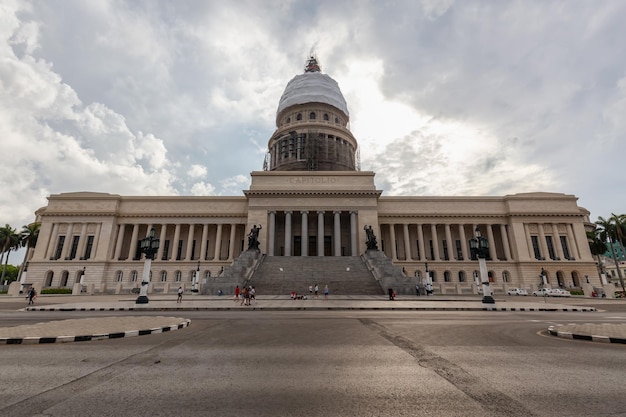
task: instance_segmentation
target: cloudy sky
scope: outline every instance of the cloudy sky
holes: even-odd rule
[[[500,195],[534,191],[561,192],[578,196],[580,205],[590,210],[592,219],[626,211],[626,1],[505,1],[481,0],[364,1],[244,1],[0,0],[0,149],[4,165],[0,179],[0,223],[20,228],[34,219],[34,210],[45,205],[48,194],[77,191],[94,191],[130,195],[240,195],[249,185],[249,172],[262,169],[268,139],[273,133],[277,103],[289,79],[302,72],[306,57],[313,47],[324,71],[339,83],[351,112],[351,129],[360,144],[361,169],[376,171],[377,186],[387,195]]]

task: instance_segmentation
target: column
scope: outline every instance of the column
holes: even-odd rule
[[[417,226],[418,236],[418,243],[419,255],[419,260],[425,260],[429,258],[426,255],[424,241],[424,237],[422,224],[418,224]]]
[[[341,230],[340,217],[341,211],[333,211],[334,219],[334,256],[338,257],[341,256]]]
[[[431,237],[433,244],[434,260],[440,260],[439,248],[436,224],[431,224]]]
[[[92,258],[96,258],[99,245],[99,241],[102,227],[102,223],[98,223],[96,227],[96,231],[95,233],[94,240],[92,248]],[[106,259],[107,254],[105,254],[104,257]],[[104,249],[107,250],[109,249]]]
[[[350,225],[351,247],[351,256],[358,256],[358,252],[357,229],[357,211],[350,211]]]
[[[317,239],[317,243],[318,249],[317,247],[318,256],[324,256],[324,211],[319,211],[317,212],[318,216],[318,226]]]
[[[468,242],[467,238],[465,234],[464,224],[460,224],[458,225],[459,229],[459,236],[461,241],[461,245],[463,260],[470,260],[470,256],[468,250]]]
[[[493,233],[492,226],[491,224],[487,224],[486,226],[488,242],[489,242],[489,252],[491,260],[498,260],[497,255],[496,247]]]
[[[156,260],[162,260],[163,256],[164,247],[165,247],[166,232],[167,226],[166,224],[162,224],[160,233],[159,238],[160,242],[159,247],[157,253]]]
[[[301,256],[308,256],[308,211],[301,211]]]
[[[500,229],[505,256],[506,261],[510,261],[512,259],[510,249],[508,238],[508,234],[506,230],[506,225],[504,224],[500,224]]]
[[[208,228],[208,224],[204,224],[203,226],[201,242],[201,246],[200,250],[199,259],[204,260],[208,259],[207,258],[206,256],[207,252],[207,246]]]
[[[80,258],[84,257],[84,251],[86,244],[86,235],[88,223],[83,223],[79,239],[79,244],[77,250],[77,256]]]
[[[123,240],[125,229],[125,224],[120,224],[119,227],[118,234],[115,251],[114,254],[114,259],[112,260],[118,261],[120,257],[123,244]]]
[[[398,261],[397,254],[396,238],[395,233],[395,224],[391,223],[392,224],[389,224],[390,241],[391,257],[392,261]]]
[[[582,257],[579,248],[575,233],[574,232],[573,227],[571,223],[569,223],[568,225],[567,223],[568,235],[568,239],[572,247],[570,248],[571,256],[575,258],[576,259],[581,259]]]
[[[268,247],[268,256],[274,256],[275,254],[275,218],[276,212],[274,211],[270,211],[269,214],[269,223],[268,240],[269,238]]]
[[[178,242],[180,238],[180,233],[181,225],[176,223],[175,228],[174,237],[173,241],[170,246],[171,248],[171,255],[169,259],[172,260],[177,260],[178,252]]]
[[[408,223],[404,223],[403,226],[404,243],[405,253],[405,260],[410,261],[408,260],[412,260],[409,233]]]
[[[455,249],[454,245],[452,241],[450,225],[445,223],[444,228],[446,238],[446,242],[448,251],[448,257],[451,261],[452,260],[456,259],[455,253]]]
[[[184,260],[188,261],[192,260],[193,239],[195,226],[194,224],[189,224],[188,234],[187,241],[187,245]]]
[[[557,256],[558,256],[560,260],[564,260],[565,258],[562,246],[560,240],[560,236],[558,230],[558,225],[555,223],[552,224],[553,235],[554,245],[557,251]]]
[[[292,211],[285,211],[285,239],[284,243],[285,249],[285,256],[291,256],[292,229],[292,218],[291,220]]]
[[[53,256],[57,239],[58,237],[58,223],[54,223],[52,229],[46,253],[44,256],[44,260],[48,260]]]
[[[527,242],[529,258],[531,259],[535,259],[535,256],[531,237],[529,227],[527,223],[524,223],[524,231]]]
[[[543,225],[544,224],[538,223],[539,239],[539,243],[541,252],[541,256],[545,259],[549,257],[549,253],[547,249],[545,235]]]
[[[214,260],[219,260],[220,258],[221,251],[222,231],[223,226],[222,224],[218,224],[217,226],[216,237],[215,249],[214,256]]]
[[[236,224],[231,224],[230,236],[229,253],[228,260],[233,260],[234,256],[235,247],[236,229]]]
[[[133,227],[132,235],[131,239],[129,252],[126,260],[133,260],[136,253],[139,228],[139,224],[134,224]]]
[[[68,257],[69,251],[72,245],[73,223],[69,223],[68,226],[64,243],[61,254],[61,259],[64,260]]]

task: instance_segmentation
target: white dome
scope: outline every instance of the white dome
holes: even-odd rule
[[[306,72],[296,76],[288,83],[280,100],[277,112],[277,116],[284,110],[289,107],[295,105],[311,103],[324,103],[335,107],[345,113],[346,116],[349,116],[346,102],[341,92],[337,82],[329,76],[320,72]]]

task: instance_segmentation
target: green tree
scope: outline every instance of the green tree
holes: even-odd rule
[[[600,229],[600,238],[604,241],[608,241],[610,248],[612,252],[618,275],[619,280],[623,291],[626,291],[623,277],[616,254],[614,243],[621,240],[619,239],[624,236],[622,228],[624,227],[624,222],[620,222],[620,217],[613,214],[611,218],[605,219],[600,215],[595,223]]]
[[[600,256],[607,252],[607,246],[605,242],[601,237],[601,228],[595,227],[593,231],[587,232],[588,243],[592,255],[596,258],[597,264],[601,274],[604,272],[601,265],[602,265]]]
[[[41,226],[41,223],[35,222],[28,225],[22,226],[22,230],[20,231],[19,236],[21,246],[26,248],[22,264],[19,271],[19,275],[20,279],[28,259],[29,250],[35,247],[37,242]]]
[[[1,276],[0,277],[0,282],[4,281],[10,253],[11,250],[18,249],[20,246],[20,240],[17,231],[8,224],[7,223],[4,227],[0,227],[0,246],[2,253],[0,257],[0,265],[4,259],[4,263]],[[6,252],[6,260],[4,257]]]

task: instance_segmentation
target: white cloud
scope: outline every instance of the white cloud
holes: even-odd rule
[[[187,172],[188,176],[189,176],[193,178],[201,178],[207,175],[207,171],[206,167],[200,165],[194,164],[193,164]]]

